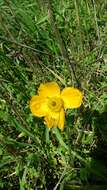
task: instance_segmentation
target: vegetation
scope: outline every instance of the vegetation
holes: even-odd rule
[[[0,98],[1,106],[0,117],[1,121],[0,136],[0,189],[11,190],[37,190],[41,189],[46,190],[75,190],[73,189],[100,190],[107,189],[107,124],[106,120],[107,116],[107,35],[107,1],[105,0],[51,0],[15,0],[11,1],[7,0],[0,0],[0,64],[1,100]],[[35,95],[41,82],[46,82],[48,81],[56,81],[61,87],[70,86],[78,87],[84,94],[83,104],[80,109],[70,110],[66,111],[66,120],[64,132],[61,132],[57,127],[50,130],[43,124],[43,120],[33,116],[29,108],[29,101],[32,95]]]

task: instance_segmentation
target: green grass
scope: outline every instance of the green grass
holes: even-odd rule
[[[1,103],[0,120],[1,118],[0,137],[0,189],[11,190],[37,190],[35,189],[52,190],[92,189],[101,190],[106,189],[107,183],[107,124],[106,120],[107,116],[107,25],[107,4],[106,0],[60,0],[62,1],[54,0],[15,0],[11,1],[7,0],[0,0],[0,61]],[[35,117],[31,114],[29,107],[29,101],[32,95],[36,94],[38,87],[41,82],[46,82],[48,81],[56,81],[62,89],[66,86],[74,86],[79,88],[83,91],[84,95],[83,105],[80,109],[67,111],[66,118],[65,128],[64,132],[60,132],[57,128],[50,130],[43,124],[43,120]]]

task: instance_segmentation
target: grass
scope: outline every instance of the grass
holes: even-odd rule
[[[107,189],[107,124],[106,120],[107,116],[107,62],[107,28],[106,24],[107,16],[106,10],[107,6],[106,0],[71,0],[64,0],[60,1],[48,0],[47,1],[41,0],[22,0],[6,1],[0,0],[0,61],[1,103],[0,120],[1,118],[0,139],[0,189],[11,190],[32,190],[40,189],[47,190],[54,189],[52,190],[93,189],[99,190]],[[84,97],[83,106],[78,110],[67,111],[66,118],[65,128],[64,132],[60,132],[57,128],[50,130],[44,125],[42,119],[35,118],[31,113],[29,107],[29,100],[37,91],[39,84],[48,81],[56,81],[62,88],[66,86],[74,86],[80,88],[84,93]]]

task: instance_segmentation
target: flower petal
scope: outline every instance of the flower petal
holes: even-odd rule
[[[44,124],[47,125],[48,128],[56,127],[58,124],[58,118],[56,119],[49,116],[46,116],[44,119]]]
[[[63,99],[64,103],[64,108],[77,108],[81,106],[82,102],[82,98],[83,96],[80,90],[77,89],[72,87],[67,87],[65,88],[64,88],[61,94],[61,98]]]
[[[47,99],[36,95],[32,97],[30,101],[30,107],[31,111],[33,114],[34,115],[40,117],[46,116],[48,111],[47,100]]]
[[[48,97],[54,97],[52,96],[56,97],[54,96],[60,96],[60,88],[56,82],[47,82],[49,83],[41,84],[40,85],[40,86],[38,90],[38,94],[41,96]]]
[[[58,126],[61,131],[65,130],[64,129],[65,117],[64,109],[62,108],[59,114],[59,119]]]
[[[64,110],[62,107],[61,111],[56,114],[57,113],[53,113],[53,115],[49,114],[50,115],[46,116],[45,115],[44,122],[47,126],[49,128],[55,127],[59,127],[59,128],[62,132],[64,130],[64,126],[65,118]]]

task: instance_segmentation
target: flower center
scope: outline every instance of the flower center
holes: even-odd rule
[[[52,105],[53,107],[56,106],[56,102],[54,101],[52,101]]]
[[[48,103],[48,107],[52,110],[50,111],[59,112],[63,106],[63,102],[61,98],[53,97],[54,98],[49,98]]]

